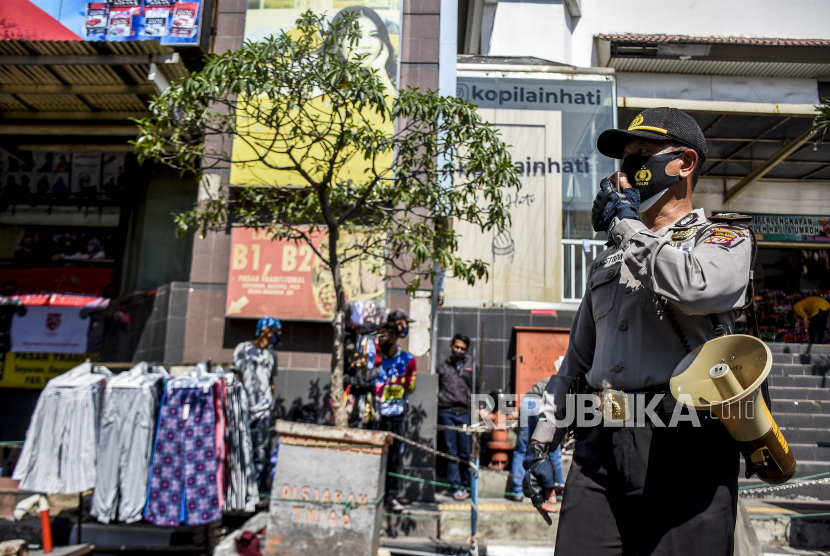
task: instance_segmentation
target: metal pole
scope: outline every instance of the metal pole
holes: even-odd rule
[[[471,555],[478,556],[477,536],[477,527],[479,492],[479,476],[478,472],[480,460],[480,437],[478,433],[473,433],[470,438],[473,443],[471,457],[474,463],[474,468],[471,469],[471,499],[472,503],[471,514]],[[482,321],[479,342],[479,366],[476,378],[475,391],[480,394],[483,382],[484,347],[485,329],[485,323]],[[479,408],[477,406],[474,410],[478,412]]]

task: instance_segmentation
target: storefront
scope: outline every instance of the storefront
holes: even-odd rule
[[[138,340],[149,318],[130,308],[130,300],[141,299],[152,306],[158,288],[189,277],[191,239],[177,240],[171,214],[188,209],[196,199],[196,181],[147,162],[141,166],[132,153],[137,128],[132,120],[148,116],[151,100],[173,81],[185,75],[210,47],[213,0],[146,7],[144,2],[96,3],[45,0],[10,2],[0,5],[0,230],[0,405],[4,410],[0,419],[0,440],[21,440],[37,397],[47,381],[85,360],[131,361]],[[176,11],[188,7],[191,17]]]
[[[808,342],[801,319],[793,316],[793,306],[803,298],[815,296],[830,300],[830,229],[826,217],[788,215],[754,214],[753,225],[758,235],[759,245],[754,271],[757,314],[761,336],[767,342],[803,343]],[[740,323],[739,331],[746,331],[746,323]]]

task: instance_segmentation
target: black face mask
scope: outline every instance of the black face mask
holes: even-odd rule
[[[465,357],[466,353],[458,350],[452,349],[451,352],[451,357],[452,361],[457,362],[458,362],[462,361]]]
[[[647,156],[630,155],[625,158],[620,169],[625,174],[630,184],[639,190],[641,203],[640,211],[647,209],[642,208],[650,198],[662,193],[670,187],[681,181],[680,175],[668,175],[665,170],[668,163],[682,155],[685,150]]]

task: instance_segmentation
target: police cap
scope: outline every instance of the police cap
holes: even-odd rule
[[[707,158],[708,150],[706,141],[703,133],[696,121],[689,115],[675,108],[663,107],[644,110],[636,116],[627,130],[615,129],[610,129],[601,133],[597,141],[597,148],[603,154],[611,158],[622,159],[624,155],[624,147],[634,139],[641,139],[651,141],[670,141],[677,142],[692,148],[700,155],[703,162]]]

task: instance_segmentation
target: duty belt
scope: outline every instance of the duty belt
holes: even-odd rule
[[[611,389],[597,390],[588,387],[587,393],[599,396],[599,409],[605,420],[620,421],[628,421],[631,416],[631,410],[628,395],[651,395],[666,394],[670,392],[668,385],[661,385],[653,387],[627,391]]]

